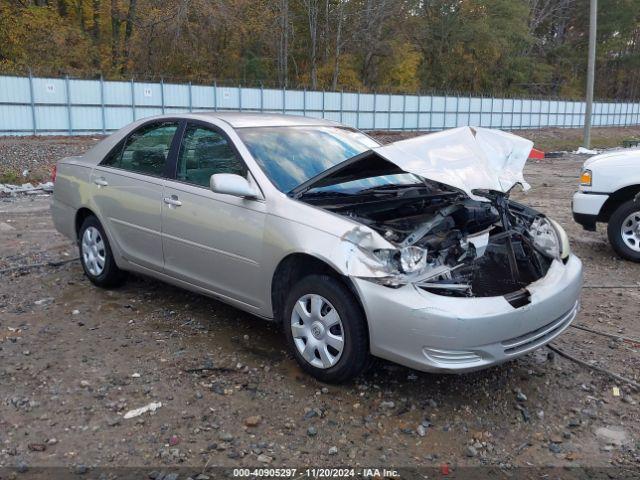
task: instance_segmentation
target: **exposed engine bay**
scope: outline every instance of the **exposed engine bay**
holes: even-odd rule
[[[528,303],[527,285],[545,276],[554,258],[561,259],[563,246],[561,228],[550,219],[530,208],[508,199],[508,194],[491,191],[474,192],[487,201],[475,200],[451,187],[422,179],[424,183],[410,186],[389,185],[360,192],[356,195],[306,194],[301,200],[352,219],[373,229],[396,248],[374,250],[373,255],[388,268],[389,275],[378,281],[392,288],[410,283],[434,294],[461,297],[479,297],[504,296],[516,307]]]
[[[299,185],[288,193],[294,198],[349,218],[369,228],[364,233],[359,226],[342,238],[357,250],[357,255],[347,255],[351,274],[392,288],[410,284],[435,294],[459,297],[481,297],[504,296],[515,308],[529,302],[528,286],[546,275],[554,261],[566,260],[570,253],[568,238],[561,226],[537,211],[509,199],[510,190],[519,184],[525,190],[530,187],[523,178],[523,168],[534,143],[510,133],[474,127],[461,127],[456,129],[410,138],[371,149],[341,162]],[[386,241],[372,241],[373,230]]]

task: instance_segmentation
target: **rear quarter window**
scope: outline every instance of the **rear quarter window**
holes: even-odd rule
[[[118,168],[120,164],[121,155],[122,153],[122,149],[124,142],[122,141],[114,147],[100,163],[100,165],[105,166],[110,166]]]
[[[112,150],[99,165],[110,166],[133,172],[156,176],[163,176],[167,159],[173,138],[178,128],[178,122],[161,122],[144,125],[130,134],[125,141]]]

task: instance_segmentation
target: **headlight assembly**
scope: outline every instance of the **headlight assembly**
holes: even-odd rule
[[[399,274],[397,273],[410,274],[417,273],[424,269],[427,265],[427,250],[423,248],[415,246],[408,246],[398,250],[377,250],[374,252],[378,259],[382,261],[386,266],[390,274]]]
[[[559,259],[560,257],[560,239],[552,223],[546,217],[537,217],[532,223],[530,227],[530,232],[534,244],[538,250],[549,257]]]
[[[557,222],[551,219],[548,219],[553,226],[559,238],[560,244],[560,256],[563,260],[567,259],[570,254],[570,247],[569,238],[562,226]]]
[[[424,269],[427,263],[427,250],[423,248],[415,246],[406,246],[400,252],[400,264],[401,270],[405,273],[413,273],[418,272]]]
[[[533,240],[534,245],[544,254],[552,258],[559,259],[564,259],[569,256],[570,250],[568,236],[562,227],[556,221],[543,217],[538,217],[532,223],[529,230]]]

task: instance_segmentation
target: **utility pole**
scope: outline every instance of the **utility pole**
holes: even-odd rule
[[[589,35],[588,58],[587,80],[586,101],[584,132],[584,147],[589,149],[591,140],[591,124],[595,70],[596,48],[597,14],[597,0],[590,0],[590,16]]]

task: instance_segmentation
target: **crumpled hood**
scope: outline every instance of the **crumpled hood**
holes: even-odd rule
[[[396,165],[404,171],[421,177],[448,185],[463,191],[471,198],[477,200],[487,200],[472,194],[473,190],[489,190],[506,192],[518,183],[526,190],[530,188],[523,178],[523,169],[534,143],[519,136],[498,130],[475,127],[460,127],[440,132],[424,135],[371,149],[377,154]]]

